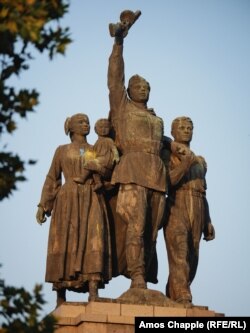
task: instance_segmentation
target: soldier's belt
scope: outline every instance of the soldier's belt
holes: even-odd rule
[[[126,146],[123,150],[123,154],[129,153],[132,152],[142,152],[151,154],[158,155],[160,154],[160,150],[159,146],[160,146],[159,142],[155,142],[157,143],[152,143],[152,144],[147,146],[143,145],[138,145],[138,143],[127,145]]]
[[[131,152],[141,152],[157,155],[159,155],[159,149],[157,150],[158,149],[148,148],[140,148],[134,147],[136,148],[132,148],[123,150],[123,155],[124,155]]]

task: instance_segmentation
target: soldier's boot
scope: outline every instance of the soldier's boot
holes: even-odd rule
[[[181,297],[174,301],[177,302],[175,303],[181,304],[185,307],[189,307],[188,308],[193,306],[192,302],[192,298],[189,296],[183,296],[185,297]]]
[[[181,304],[185,307],[191,307],[193,306],[192,301],[192,297],[190,289],[187,285],[181,288],[181,287],[175,284],[168,279],[168,281],[166,287],[166,296],[168,297],[177,303]]]
[[[135,288],[146,289],[147,285],[145,279],[144,254],[143,247],[144,246],[137,244],[139,245],[131,244],[127,244],[127,249],[126,253],[128,270],[132,279],[130,288]]]
[[[142,274],[132,275],[131,273],[131,279],[132,279],[130,287],[131,288],[147,289],[147,286],[144,275]]]

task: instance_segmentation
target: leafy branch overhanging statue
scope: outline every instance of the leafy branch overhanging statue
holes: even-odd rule
[[[40,94],[34,89],[23,89],[17,90],[11,84],[9,80],[15,76],[19,76],[24,71],[29,69],[29,61],[33,59],[32,51],[37,50],[42,53],[46,50],[51,61],[57,53],[64,54],[67,46],[71,41],[69,34],[69,28],[62,28],[60,24],[60,19],[67,13],[69,6],[69,0],[1,0],[0,5],[0,66],[1,70],[0,79],[0,138],[7,133],[11,134],[16,130],[17,126],[16,117],[26,118],[28,112],[34,112],[39,102],[38,98]],[[6,151],[6,145],[2,144],[0,148],[0,201],[8,197],[16,188],[16,182],[26,180],[24,174],[25,168],[25,164],[34,164],[36,161],[30,160],[27,162],[23,161],[17,154]]]

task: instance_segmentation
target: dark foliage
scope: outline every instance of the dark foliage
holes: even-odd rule
[[[39,102],[39,93],[34,89],[30,90],[26,89],[16,90],[14,86],[9,85],[9,79],[13,76],[20,76],[23,70],[28,70],[30,61],[33,59],[32,53],[35,49],[42,53],[47,52],[50,59],[53,59],[56,54],[64,54],[67,46],[71,42],[68,28],[62,28],[59,23],[60,19],[67,13],[69,6],[69,1],[65,0],[0,0],[0,64],[1,68],[0,81],[0,138],[7,133],[13,133],[17,127],[16,119],[25,118],[27,117],[28,112],[34,112]],[[4,144],[0,150],[0,200],[9,197],[13,190],[17,189],[16,184],[17,182],[26,180],[24,173],[26,164],[34,164],[36,161],[23,161],[16,153],[5,151]]]

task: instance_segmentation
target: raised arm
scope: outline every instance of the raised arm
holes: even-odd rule
[[[124,85],[125,80],[124,73],[123,45],[123,40],[127,35],[130,28],[142,13],[139,11],[133,12],[128,10],[124,10],[120,15],[120,22],[116,24],[110,24],[109,29],[111,37],[114,37],[114,43],[113,47],[112,52],[109,59],[108,74],[108,83],[109,93],[111,112],[111,116],[119,112],[120,106],[124,99],[128,98],[127,97],[126,89]]]
[[[115,38],[115,42],[113,46],[112,52],[109,59],[108,74],[108,83],[110,103],[111,112],[118,110],[123,98],[127,97],[126,96],[126,90],[124,84],[124,70],[123,49],[123,38]]]

